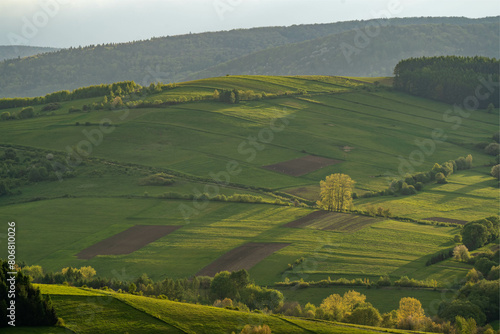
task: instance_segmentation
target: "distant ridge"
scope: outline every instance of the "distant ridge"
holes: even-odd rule
[[[45,47],[37,47],[18,45],[0,45],[0,62],[7,59],[11,59],[22,58],[48,52],[52,52],[60,50],[59,48]]]
[[[247,73],[264,75],[305,74],[325,74],[366,76],[390,74],[395,64],[401,59],[413,56],[451,54],[468,55],[473,52],[481,52],[482,56],[497,57],[498,47],[491,41],[498,41],[498,17],[472,19],[462,18],[403,18],[280,27],[257,28],[153,38],[149,40],[117,44],[95,45],[66,49],[33,57],[7,60],[0,63],[0,97],[38,96],[65,89],[71,90],[80,87],[104,83],[133,80],[144,86],[154,81],[175,82],[218,75]],[[354,59],[347,67],[333,62],[338,53],[331,53],[333,44],[344,43],[352,45],[357,29],[362,29],[368,24],[379,24],[383,21],[383,31],[368,47],[379,46],[372,51],[367,49],[360,59]],[[410,26],[407,38],[396,38],[405,26]],[[324,50],[322,43],[327,45],[328,57],[321,55]],[[426,39],[432,31],[433,43],[428,43]],[[405,52],[406,48],[414,52]],[[399,49],[394,47],[399,43]]]

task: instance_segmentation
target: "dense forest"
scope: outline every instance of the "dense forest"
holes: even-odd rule
[[[466,104],[470,98],[470,107],[473,103],[476,108],[486,109],[490,104],[499,107],[499,91],[493,87],[498,87],[500,67],[500,60],[483,57],[464,57],[448,56],[446,57],[426,57],[406,59],[398,63],[394,71],[395,76],[394,83],[395,88],[415,95],[459,105]],[[482,86],[485,82],[496,83],[491,87],[487,85],[482,90],[477,90],[478,86]]]
[[[491,40],[498,40],[498,17],[478,19],[454,18],[416,18],[342,22],[338,23],[246,29],[156,38],[149,40],[118,44],[95,45],[66,49],[55,52],[19,59],[11,59],[0,62],[0,97],[39,96],[66,89],[70,90],[85,86],[132,80],[144,86],[155,81],[174,82],[229,73],[248,74],[311,74],[390,75],[398,60],[414,56],[447,54],[495,56],[499,49]],[[382,27],[382,31],[346,65],[346,58],[338,47],[343,43],[356,47],[356,33],[368,26],[373,28]],[[236,59],[240,59],[220,67],[215,66]],[[415,25],[404,30],[399,30],[408,25]],[[255,53],[255,57],[244,57]]]
[[[491,42],[499,39],[499,23],[492,24],[454,25],[435,24],[423,25],[379,27],[380,31],[366,29],[350,31],[296,44],[292,44],[255,53],[214,67],[193,75],[190,79],[219,76],[227,74],[270,75],[329,75],[352,76],[390,76],[396,64],[402,59],[413,57],[448,55],[470,56],[479,55],[493,57],[498,57],[499,44]]]
[[[55,52],[61,49],[56,48],[46,47],[36,47],[20,45],[11,45],[13,46],[0,45],[0,62],[7,59],[11,59],[22,58],[44,53],[51,52]]]

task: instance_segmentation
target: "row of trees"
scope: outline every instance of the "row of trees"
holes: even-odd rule
[[[102,84],[79,88],[72,91],[65,90],[52,93],[43,96],[31,98],[28,97],[24,98],[6,98],[0,99],[0,109],[4,109],[22,107],[29,107],[29,106],[63,102],[68,101],[96,97],[100,97],[112,94],[118,96],[130,94],[142,87],[133,81],[125,81],[111,84]]]
[[[397,180],[393,180],[387,190],[381,192],[381,195],[391,195],[395,194],[408,195],[414,194],[418,191],[423,190],[425,184],[433,182],[443,184],[447,183],[447,177],[456,172],[462,170],[472,169],[473,158],[470,154],[465,157],[460,157],[455,160],[450,160],[441,164],[435,163],[432,169],[427,172],[421,172],[414,174],[407,174],[404,178]]]
[[[412,58],[400,61],[396,66],[394,70],[394,88],[407,92],[411,94],[428,98],[452,104],[462,105],[466,98],[475,96],[477,87],[481,84],[481,79],[495,82],[499,82],[500,61],[495,59],[477,56],[473,57],[442,56],[440,57],[430,57]],[[491,104],[497,108],[499,105],[499,93],[498,89],[491,89],[488,93],[488,87],[484,87],[485,93],[485,98],[478,99],[479,108],[486,108]]]

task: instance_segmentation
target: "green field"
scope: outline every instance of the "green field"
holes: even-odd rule
[[[404,197],[385,197],[365,199],[360,199],[354,203],[360,208],[366,208],[366,206],[380,206],[390,208],[392,213],[397,216],[420,219],[432,217],[441,217],[468,221],[484,217],[495,215],[499,214],[498,199],[499,194],[498,187],[498,183],[489,173],[492,167],[483,167],[470,170],[462,171],[449,177],[448,183],[443,185],[433,184],[426,187],[424,192],[412,196]]]
[[[356,278],[376,278],[386,274],[396,279],[405,275],[419,279],[432,278],[442,282],[465,276],[468,266],[453,262],[422,268],[430,255],[454,245],[451,238],[459,232],[459,228],[421,225],[390,220],[381,220],[352,233],[299,228],[289,228],[280,226],[312,211],[308,209],[261,204],[210,202],[206,208],[188,222],[184,220],[179,206],[191,202],[156,199],[86,198],[65,198],[16,204],[5,206],[2,211],[4,215],[16,221],[18,228],[17,236],[18,258],[24,260],[29,264],[38,264],[51,271],[56,271],[68,266],[78,267],[90,265],[96,269],[99,275],[118,278],[125,274],[130,279],[146,273],[156,280],[166,276],[174,278],[190,277],[223,254],[247,242],[282,242],[291,244],[262,261],[249,271],[258,284],[273,284],[286,278],[312,280],[343,277]],[[180,229],[131,254],[98,256],[89,260],[77,259],[75,254],[99,241],[105,239],[134,225],[184,225]],[[307,262],[292,272],[283,273],[287,265],[304,256]],[[79,208],[79,214],[75,217],[74,208]]]
[[[435,217],[474,220],[498,213],[498,183],[488,174],[492,158],[474,147],[476,143],[489,141],[499,125],[498,112],[474,111],[456,128],[442,117],[450,106],[372,86],[370,78],[230,76],[183,83],[172,89],[146,98],[152,101],[177,99],[182,96],[211,96],[215,89],[236,89],[279,95],[235,104],[210,101],[184,103],[166,107],[68,113],[69,107],[99,102],[100,98],[65,102],[55,113],[30,119],[0,122],[0,156],[12,144],[24,162],[29,154],[63,153],[93,140],[99,143],[86,147],[89,156],[71,168],[77,177],[20,185],[10,196],[0,196],[0,211],[4,221],[15,221],[17,225],[17,259],[29,265],[39,264],[47,271],[59,271],[65,267],[93,266],[99,276],[131,281],[145,272],[154,279],[191,277],[225,253],[249,242],[276,242],[289,244],[249,269],[256,284],[270,286],[285,279],[315,281],[328,278],[367,278],[373,281],[386,274],[393,280],[405,276],[421,280],[436,279],[443,287],[463,279],[471,266],[451,259],[426,267],[425,263],[434,254],[454,246],[453,237],[461,232],[459,227],[433,226],[380,218],[357,228],[323,230],[333,222],[318,221],[301,229],[282,226],[314,211],[312,207],[296,207],[278,192],[284,192],[315,201],[320,180],[332,173],[347,173],[355,180],[358,194],[387,188],[389,179],[385,175],[397,175],[401,157],[408,158],[418,147],[416,143],[428,140],[438,128],[447,139],[435,144],[435,148],[414,171],[427,171],[435,164],[472,153],[475,168],[451,175],[445,185],[428,184],[419,194],[405,197],[374,197],[353,201],[357,210],[371,206],[389,208],[395,216],[417,219]],[[82,303],[91,309],[103,309],[95,314],[98,323],[104,322],[109,312],[116,312],[116,322],[108,322],[110,333],[118,330],[120,321],[131,327],[119,330],[134,332],[137,326],[160,332],[171,330],[186,323],[179,314],[173,316],[177,304],[125,295],[95,295],[90,297],[69,291],[50,291],[45,287],[70,328],[80,333],[92,333],[92,327],[76,327],[81,320],[74,309]],[[86,248],[135,225],[182,225],[179,229],[130,254],[122,255],[101,255],[88,260],[77,259],[76,255]],[[311,154],[342,161],[336,164],[296,177],[268,170],[261,167]],[[433,314],[430,304],[439,298],[439,292],[420,290],[392,290],[392,297],[382,289],[364,289],[369,301],[384,311],[392,309],[404,294],[421,298],[428,313]],[[214,192],[222,195],[246,194],[262,197],[266,204],[194,200],[180,197]],[[289,300],[319,303],[323,298],[344,288],[327,289],[310,288],[284,292]],[[231,317],[231,311],[200,307],[193,318],[191,331],[196,332],[198,324],[217,324],[216,317]],[[167,186],[142,186],[141,178],[162,171],[173,178],[174,184]],[[270,317],[277,332],[285,332],[291,321]],[[289,264],[303,257],[305,261],[291,271],[286,271]],[[102,141],[84,134],[89,132],[102,134]],[[237,320],[228,321],[227,328],[238,328]],[[115,126],[107,129],[98,124],[109,121]],[[1,247],[0,258],[6,258],[6,247]],[[316,332],[328,332],[320,322]],[[216,184],[213,177],[219,177],[224,184]],[[176,198],[167,198],[166,193],[175,193]],[[282,205],[272,205],[277,197]],[[388,80],[377,78],[384,85]]]

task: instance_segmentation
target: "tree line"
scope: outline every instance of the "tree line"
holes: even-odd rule
[[[478,94],[476,89],[485,81],[499,83],[500,61],[494,58],[478,57],[439,56],[441,57],[425,57],[405,59],[399,62],[394,69],[394,88],[411,94],[452,104],[463,105],[467,98],[472,97]],[[499,90],[494,87],[483,87],[482,98],[477,99],[479,109],[486,109],[490,104],[499,108]]]
[[[142,87],[133,81],[124,81],[122,82],[118,82],[111,84],[104,84],[78,88],[72,91],[66,90],[58,91],[44,95],[46,96],[18,98],[6,98],[0,99],[0,109],[16,108],[21,107],[29,107],[35,105],[49,104],[81,99],[96,97],[100,97],[108,95],[115,95],[119,96],[133,93],[137,88]]]
[[[39,289],[34,287],[30,281],[30,276],[20,271],[15,275],[15,298],[9,298],[10,287],[6,285],[10,282],[6,280],[12,276],[7,272],[13,272],[9,268],[8,262],[0,259],[0,327],[5,327],[9,326],[8,322],[12,320],[7,316],[11,313],[8,309],[10,306],[11,300],[15,300],[15,326],[50,326],[55,325],[58,321],[56,313],[48,296],[42,296]]]

